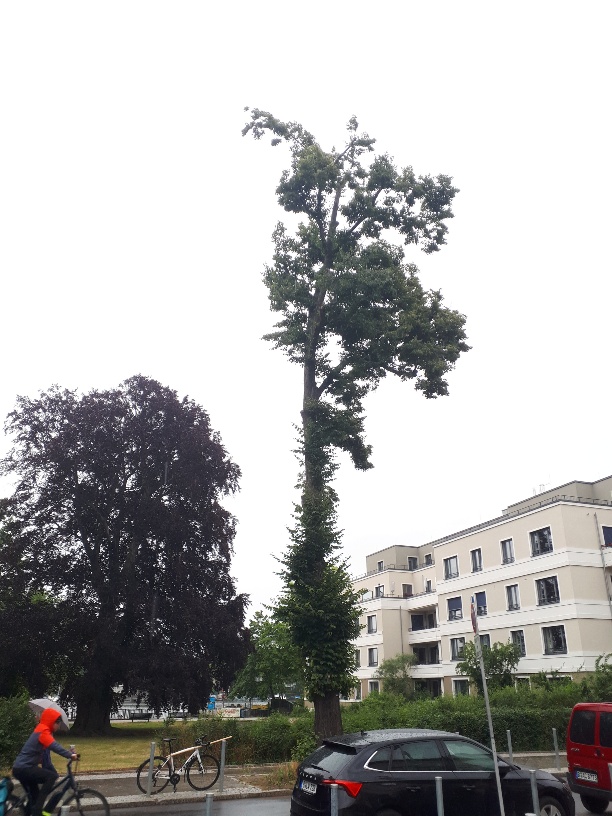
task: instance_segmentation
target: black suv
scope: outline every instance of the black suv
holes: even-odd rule
[[[343,735],[328,739],[300,764],[291,800],[291,816],[316,816],[330,813],[331,783],[338,783],[338,816],[437,816],[436,788],[435,777],[441,777],[445,812],[458,816],[494,816],[500,812],[492,751],[478,743],[454,733],[419,729],[384,729]],[[522,816],[533,811],[530,777],[529,771],[497,758],[506,816]],[[537,784],[541,816],[575,816],[575,804],[568,785],[547,772],[537,771]]]

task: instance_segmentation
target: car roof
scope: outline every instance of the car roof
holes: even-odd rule
[[[323,739],[324,744],[349,746],[356,748],[387,741],[393,741],[398,739],[407,740],[422,738],[457,737],[457,733],[428,729],[407,728],[405,729],[378,729],[340,735]]]

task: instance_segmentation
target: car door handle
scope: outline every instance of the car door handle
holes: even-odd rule
[[[569,750],[573,753],[579,753],[580,751],[580,749],[574,747]]]
[[[476,790],[476,785],[472,785],[464,784],[460,787],[465,790],[470,791]]]
[[[412,793],[415,793],[420,792],[421,788],[418,786],[409,786],[404,789]]]

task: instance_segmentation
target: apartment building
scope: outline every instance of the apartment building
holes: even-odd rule
[[[362,595],[362,632],[355,642],[359,686],[354,693],[358,699],[383,686],[374,676],[381,661],[401,653],[415,653],[419,660],[412,673],[418,687],[434,695],[468,693],[468,681],[455,670],[465,642],[474,638],[469,609],[473,596],[483,643],[515,642],[522,653],[516,676],[525,683],[534,673],[556,671],[573,677],[592,670],[599,654],[612,652],[612,476],[593,482],[572,482],[509,506],[501,516],[420,546],[393,546],[366,556],[366,574],[355,578],[352,585]]]

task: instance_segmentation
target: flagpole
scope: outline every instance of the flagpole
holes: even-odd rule
[[[493,753],[494,767],[500,810],[500,816],[505,816],[505,812],[497,756],[488,692],[483,656],[481,647],[477,615],[473,595],[471,601],[471,614],[472,624],[475,636],[474,640],[476,655],[479,661],[480,667],[487,718],[490,737],[491,748]]]

